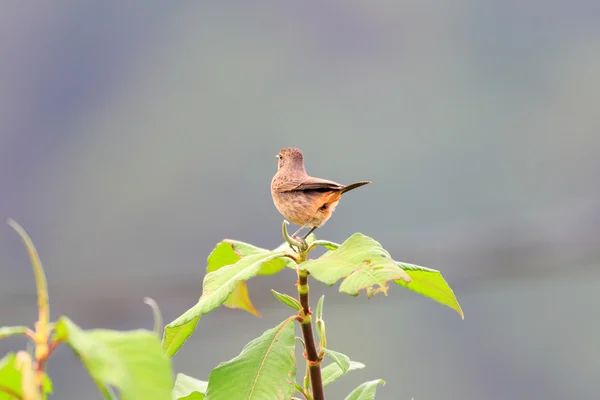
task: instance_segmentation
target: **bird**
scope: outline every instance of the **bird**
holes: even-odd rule
[[[370,183],[372,181],[360,181],[347,185],[343,185],[334,181],[308,176],[304,164],[304,157],[302,152],[299,148],[288,147],[280,150],[276,157],[278,161],[278,169],[271,182],[271,192],[273,201],[276,208],[286,219],[301,227],[291,236],[296,238],[299,232],[306,227],[311,228],[302,239],[305,240],[316,229],[324,225],[330,218],[341,198],[344,193]]]

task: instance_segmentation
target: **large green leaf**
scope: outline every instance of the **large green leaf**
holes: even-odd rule
[[[71,347],[87,369],[93,379],[102,391],[106,391],[106,387],[110,385],[119,390],[119,398],[123,400],[132,399],[170,399],[173,386],[173,379],[170,361],[162,349],[159,341],[154,333],[146,330],[120,331],[98,329],[85,331],[81,329],[66,317],[60,317],[55,326],[55,333],[56,339],[64,341]]]
[[[172,394],[173,400],[204,400],[207,389],[208,382],[198,380],[182,373],[178,373],[176,379]]]
[[[309,271],[314,278],[329,285],[334,285],[340,278],[345,278],[340,287],[339,291],[352,295],[358,295],[361,290],[366,290],[368,298],[379,292],[387,293],[388,281],[402,279],[410,282],[408,274],[397,265],[386,250],[375,240],[359,233],[355,233],[335,250],[329,251],[317,259],[307,261],[300,266]]]
[[[220,245],[226,245],[230,250],[229,255],[234,254],[239,258],[243,258],[252,255],[261,254],[266,254],[274,252],[286,252],[293,253],[287,242],[282,244],[273,250],[269,250],[257,247],[247,243],[229,239],[225,239]],[[293,262],[290,258],[279,258],[263,264],[257,275],[272,275],[282,270],[287,265],[292,266]],[[225,247],[220,248],[224,253]]]
[[[251,400],[274,399],[289,399],[295,391],[296,362],[294,352],[294,317],[290,317],[274,328],[266,331],[263,335],[247,344],[239,355],[230,361],[221,364],[210,373],[206,400]]]
[[[197,304],[166,326],[163,335],[163,347],[169,356],[173,356],[193,332],[199,318],[215,309],[225,302],[235,289],[237,282],[247,280],[257,275],[261,267],[265,263],[276,259],[282,256],[284,252],[273,252],[271,253],[261,253],[247,256],[233,264],[222,267],[207,274],[204,279],[202,295]]]
[[[228,241],[223,241],[216,246],[207,259],[207,273],[215,271],[225,266],[234,264],[242,258],[234,249],[234,245]],[[235,286],[234,290],[223,304],[227,307],[245,310],[256,316],[260,316],[260,313],[256,310],[251,301],[248,294],[247,286],[245,281],[238,281]],[[252,254],[268,254],[269,250],[264,250],[245,243],[239,242],[244,249],[248,248]],[[282,269],[285,266],[280,258],[264,264],[280,263]]]
[[[345,373],[339,365],[335,363],[331,363],[333,364],[328,365],[322,369],[322,376],[323,386],[325,387],[338,379],[345,374]],[[365,365],[359,362],[350,361],[348,371],[365,368]]]
[[[7,353],[0,361],[0,400],[13,400],[24,397],[22,385],[22,380],[23,376],[17,365],[17,357],[15,353]],[[42,389],[42,399],[46,399],[48,394],[52,394],[52,384],[48,376],[44,373]]]
[[[345,400],[371,400],[375,399],[376,389],[377,389],[377,385],[381,384],[385,384],[385,381],[380,379],[375,380],[363,383],[347,396]]]
[[[396,283],[418,293],[428,297],[457,311],[463,320],[464,314],[452,290],[439,271],[411,264],[397,262],[398,266],[407,272],[411,278],[411,282],[407,283],[401,280],[395,280]]]

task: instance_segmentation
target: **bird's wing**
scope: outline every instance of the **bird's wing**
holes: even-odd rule
[[[336,182],[328,180],[317,178],[311,177],[306,178],[302,178],[297,180],[292,180],[287,182],[278,189],[283,192],[292,191],[300,191],[311,190],[320,191],[341,190],[344,186]]]

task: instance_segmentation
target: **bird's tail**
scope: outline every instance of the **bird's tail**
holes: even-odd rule
[[[344,186],[341,190],[341,192],[342,194],[349,191],[367,184],[371,183],[371,181],[362,181],[358,182]]]

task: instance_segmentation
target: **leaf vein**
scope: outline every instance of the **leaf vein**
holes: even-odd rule
[[[276,334],[270,344],[261,362],[257,372],[256,377],[253,383],[249,394],[247,399],[251,399],[255,388],[261,373],[263,367],[267,358],[270,353],[273,346],[279,336],[283,331],[288,324],[295,318],[295,316],[287,319],[285,323],[281,327]]]

